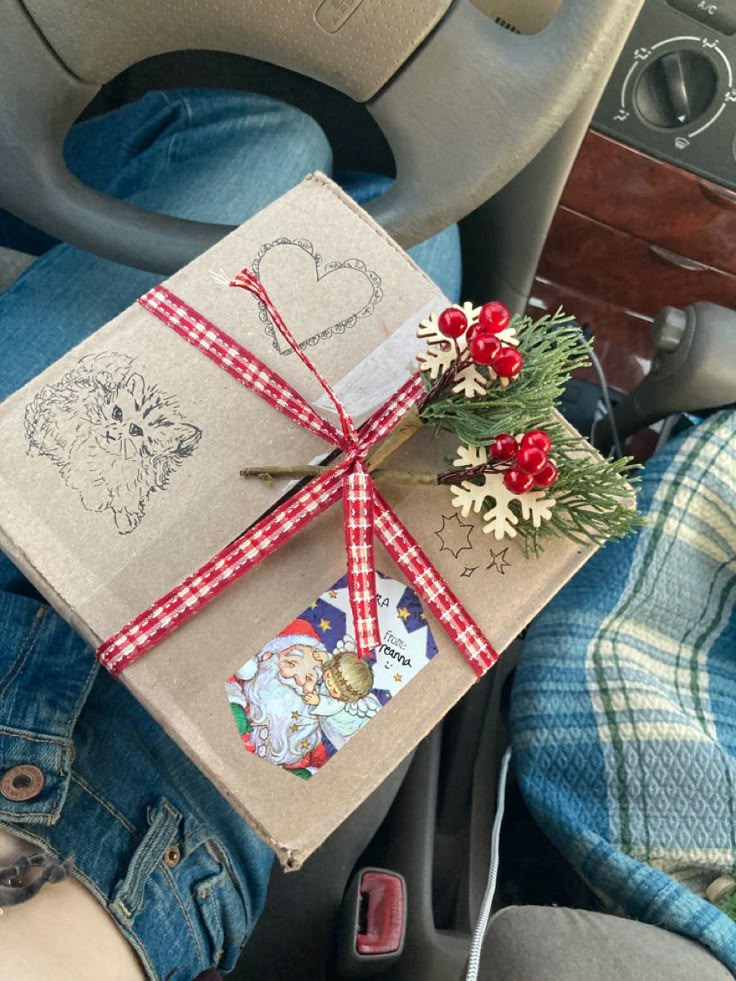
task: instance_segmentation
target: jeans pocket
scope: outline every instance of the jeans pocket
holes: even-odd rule
[[[191,909],[192,925],[199,933],[205,950],[205,958],[210,965],[226,972],[232,970],[236,963],[247,934],[247,922],[246,909],[237,879],[224,849],[215,838],[207,838],[185,855],[179,865],[172,870],[174,882],[184,906]]]
[[[213,966],[227,972],[234,967],[247,934],[248,920],[246,898],[226,851],[205,825],[178,810],[167,799],[161,799],[147,811],[148,828],[128,861],[125,875],[115,888],[110,909],[125,931],[131,931],[161,975],[165,978],[173,968],[192,977]]]

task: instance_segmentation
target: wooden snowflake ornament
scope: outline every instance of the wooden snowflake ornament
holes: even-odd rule
[[[523,363],[521,355],[516,349],[519,343],[515,328],[510,325],[510,313],[501,303],[492,302],[478,308],[467,302],[444,309],[440,314],[434,313],[420,322],[416,336],[427,341],[427,350],[418,355],[420,371],[427,373],[431,381],[439,381],[447,374],[453,391],[469,399],[484,395],[490,385],[496,382],[505,388],[518,376]]]
[[[459,447],[453,462],[456,467],[468,470],[468,479],[451,488],[453,505],[460,510],[462,517],[467,518],[471,512],[480,513],[485,506],[490,505],[483,513],[483,531],[499,540],[505,537],[516,537],[519,519],[529,520],[535,529],[550,518],[555,502],[545,491],[556,481],[557,473],[554,463],[548,460],[549,440],[545,433],[536,430],[515,438],[505,434],[496,438],[490,449],[465,445]]]

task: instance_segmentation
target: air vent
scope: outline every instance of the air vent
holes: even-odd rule
[[[518,28],[502,17],[499,16],[495,17],[495,22],[500,26],[505,29],[518,34],[521,33]]]

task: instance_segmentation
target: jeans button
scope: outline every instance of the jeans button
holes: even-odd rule
[[[22,802],[34,799],[41,793],[45,784],[45,778],[43,773],[38,767],[28,764],[22,764],[7,770],[0,781],[0,793],[8,800]]]
[[[174,845],[166,849],[164,856],[164,863],[170,868],[175,868],[179,863],[181,859],[181,853],[179,847]]]

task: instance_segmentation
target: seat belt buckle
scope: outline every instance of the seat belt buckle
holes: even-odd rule
[[[369,977],[380,973],[397,960],[403,952],[406,930],[407,897],[405,880],[400,874],[381,868],[362,868],[354,875],[344,897],[341,914],[338,947],[338,977]]]

